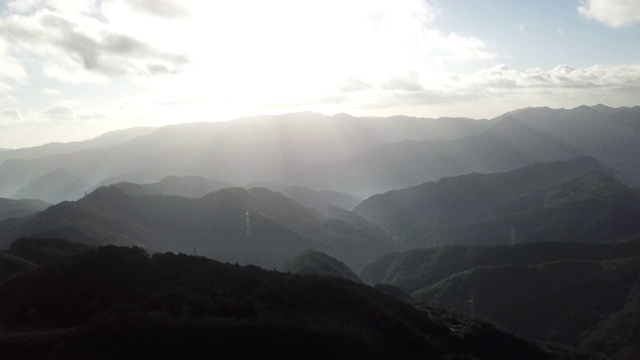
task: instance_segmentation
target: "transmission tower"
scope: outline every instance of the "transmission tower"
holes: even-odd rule
[[[246,240],[247,242],[251,242],[252,239],[251,234],[250,220],[249,211],[247,210],[245,214],[246,214]]]

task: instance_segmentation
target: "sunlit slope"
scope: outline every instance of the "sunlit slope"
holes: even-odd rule
[[[280,269],[281,272],[303,275],[312,275],[345,279],[360,283],[361,279],[347,266],[342,262],[324,253],[313,250],[307,250],[286,263]]]
[[[508,170],[543,161],[562,160],[578,156],[592,156],[606,166],[616,170],[614,175],[632,187],[640,184],[640,158],[636,155],[640,150],[640,108],[623,108],[610,111],[603,111],[587,107],[580,107],[572,110],[554,110],[547,108],[531,108],[515,111],[494,119],[495,126],[480,134],[455,140],[427,141],[407,141],[386,145],[341,161],[316,166],[297,172],[288,178],[291,182],[319,188],[334,189],[362,196],[417,185],[424,182],[437,180],[443,177],[479,172],[489,173]]]
[[[417,186],[373,196],[356,207],[354,212],[404,240],[408,247],[418,247],[457,244],[477,245],[486,244],[504,244],[540,241],[580,241],[585,242],[602,241],[639,232],[640,200],[637,191],[623,185],[592,158],[577,158],[563,162],[557,161],[531,165],[523,168],[495,174],[473,174],[447,178]]]
[[[211,193],[201,198],[190,198],[174,196],[131,196],[116,187],[103,187],[76,202],[65,202],[52,207],[43,212],[20,221],[7,221],[0,224],[0,237],[5,247],[16,238],[23,236],[47,238],[64,238],[94,245],[105,244],[135,245],[159,251],[194,253],[225,261],[255,264],[274,269],[309,248],[324,251],[358,269],[367,262],[393,248],[394,242],[382,230],[370,231],[376,226],[362,227],[344,220],[333,219],[328,214],[309,209],[282,195],[263,188],[247,190],[240,188],[230,188]]]
[[[82,197],[89,185],[80,178],[64,170],[56,170],[38,177],[14,193],[11,198],[22,199],[39,199],[51,203],[58,203],[67,200],[76,200]]]
[[[51,204],[38,200],[31,200],[27,199],[17,200],[0,198],[0,220],[3,220],[9,218],[26,216],[34,214],[47,208]]]
[[[0,196],[9,196],[39,176],[61,169],[73,174],[92,186],[127,181],[139,183],[157,182],[169,175],[183,176],[190,175],[203,176],[236,184],[279,180],[298,170],[320,163],[340,160],[372,149],[377,146],[407,139],[416,140],[451,139],[475,134],[489,127],[491,122],[466,119],[428,119],[403,117],[381,118],[358,118],[345,115],[327,116],[314,113],[297,113],[277,116],[262,116],[225,122],[199,123],[169,126],[157,130],[147,135],[139,136],[109,149],[97,148],[62,154],[54,154],[29,160],[9,160],[0,165]]]

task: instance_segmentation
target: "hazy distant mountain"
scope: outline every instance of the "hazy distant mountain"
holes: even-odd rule
[[[38,200],[31,200],[25,199],[21,200],[17,200],[0,198],[0,220],[3,220],[9,218],[26,216],[34,214],[47,208],[51,204]]]
[[[339,160],[374,148],[379,145],[408,139],[415,140],[450,139],[476,134],[490,126],[490,122],[467,119],[431,119],[400,117],[384,118],[358,118],[345,115],[328,116],[312,113],[299,113],[276,116],[261,116],[224,122],[186,124],[163,127],[143,136],[138,136],[108,149],[96,148],[65,154],[58,154],[26,160],[9,160],[0,165],[0,196],[9,196],[35,178],[58,169],[63,169],[84,179],[92,185],[107,185],[119,182],[149,183],[159,181],[169,175],[182,176],[192,175],[218,179],[235,184],[278,181],[293,172],[317,163]]]
[[[324,190],[320,191],[313,190],[309,188],[300,186],[290,186],[277,183],[263,183],[257,182],[246,186],[253,187],[257,186],[267,188],[273,191],[277,191],[301,204],[306,207],[321,209],[328,207],[336,207],[348,210],[352,209],[364,199],[356,196],[335,191]]]
[[[324,253],[313,250],[307,250],[286,263],[280,269],[281,272],[303,275],[311,275],[332,277],[345,279],[360,283],[361,279],[347,266],[342,262]]]
[[[211,192],[235,186],[229,183],[199,176],[168,176],[159,182],[140,185],[128,182],[120,182],[112,185],[121,189],[126,193],[137,196],[160,195],[173,195],[187,197],[199,198]],[[346,209],[350,209],[354,207],[364,199],[343,193],[332,191],[318,191],[299,186],[289,186],[277,183],[264,183],[256,182],[242,186],[245,188],[263,187],[280,193],[306,207],[320,209],[334,206]]]
[[[316,165],[295,173],[288,178],[291,183],[303,184],[307,186],[342,191],[363,196],[420,184],[424,182],[437,180],[443,177],[479,172],[489,173],[508,170],[543,161],[562,160],[579,156],[592,156],[606,166],[615,169],[615,175],[629,185],[640,186],[640,159],[637,155],[640,151],[640,110],[633,108],[621,108],[614,111],[600,111],[584,106],[571,110],[554,110],[547,108],[528,108],[508,113],[493,120],[493,126],[482,133],[455,140],[421,141],[406,141],[385,145],[340,161]]]
[[[593,158],[577,158],[562,162],[558,161],[531,165],[520,169],[494,174],[473,174],[447,178],[417,186],[373,196],[356,207],[354,212],[405,241],[409,248],[450,244],[502,244],[538,241],[576,241],[587,242],[600,241],[640,232],[640,224],[637,220],[640,215],[640,197],[637,191],[629,189],[603,170]]]
[[[104,168],[104,164],[108,162],[108,151],[103,149],[94,149],[65,154],[56,154],[30,160],[8,160],[0,165],[0,196],[11,197],[18,191],[33,181],[48,174],[58,172],[66,172],[84,180],[88,184],[92,184],[98,179],[103,179],[106,175]],[[73,190],[77,193],[82,193],[86,190],[86,186]]]
[[[136,137],[148,134],[156,130],[156,128],[146,127],[137,127],[133,128],[108,132],[95,138],[83,141],[64,143],[51,143],[35,147],[15,149],[4,149],[0,155],[0,163],[9,159],[32,159],[57,154],[64,154],[86,149],[107,149],[113,146],[130,140]]]
[[[234,184],[245,184],[255,182],[277,182],[308,187],[317,190],[332,190],[364,197],[380,192],[412,186],[446,177],[477,172],[495,172],[509,170],[542,161],[563,160],[578,156],[592,156],[606,166],[615,170],[615,176],[629,185],[640,185],[640,160],[636,155],[640,150],[637,140],[640,136],[640,111],[634,108],[620,108],[615,111],[584,106],[571,110],[554,110],[546,108],[531,108],[514,111],[490,121],[479,121],[467,119],[428,119],[401,117],[379,118],[357,118],[346,115],[326,116],[313,113],[301,113],[273,116],[261,116],[225,122],[201,123],[167,126],[106,149],[92,149],[25,160],[8,160],[0,165],[0,196],[8,197],[39,176],[60,169],[75,174],[93,186],[122,182],[147,183],[157,182],[168,176],[201,176]]]
[[[76,200],[83,196],[89,186],[83,179],[65,170],[60,169],[41,176],[35,179],[20,189],[12,195],[13,198],[24,199],[24,198],[33,199],[39,199],[51,203],[57,203],[68,200]]]
[[[422,306],[418,309],[366,286],[347,281],[323,277],[298,276],[222,263],[200,257],[169,254],[155,254],[150,257],[139,249],[119,248],[108,246],[53,264],[43,266],[0,283],[2,306],[0,310],[0,351],[5,359],[46,358],[79,359],[83,358],[118,359],[168,358],[273,359],[491,359],[497,354],[506,359],[575,359],[569,350],[540,344],[517,337],[486,322]]]
[[[146,188],[157,191],[166,195],[174,195],[188,197],[194,197],[198,198],[215,191],[234,186],[230,183],[198,176],[184,176],[180,177],[174,176],[169,176],[156,183],[146,184],[142,185]]]
[[[134,196],[153,196],[166,195],[159,191],[148,188],[143,185],[127,182],[119,182],[109,186],[117,188],[126,194]]]
[[[306,208],[282,195],[263,188],[250,189],[232,188],[217,191],[198,199],[173,196],[148,196],[140,197],[129,195],[114,186],[101,188],[76,202],[67,202],[50,207],[46,211],[20,221],[0,222],[0,243],[6,246],[17,237],[64,238],[89,244],[114,244],[143,246],[158,251],[172,251],[199,254],[226,261],[257,264],[269,268],[276,267],[307,249],[314,249],[328,253],[358,269],[372,259],[393,248],[394,242],[382,230],[370,231],[376,226],[360,227],[341,220],[332,219],[325,214]],[[247,235],[247,224],[251,233]]]

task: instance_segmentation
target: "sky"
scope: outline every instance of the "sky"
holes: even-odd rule
[[[343,112],[356,116],[387,116],[399,114],[423,117],[452,117],[491,118],[512,110],[530,106],[565,108],[602,103],[614,107],[640,105],[640,0],[269,0],[204,1],[200,0],[0,0],[0,148],[15,148],[86,139],[114,129],[206,121],[222,121],[251,115],[314,111],[330,115]]]

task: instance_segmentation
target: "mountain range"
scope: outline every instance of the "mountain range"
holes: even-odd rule
[[[640,352],[640,170],[640,108],[611,108],[601,105],[571,109],[526,108],[490,120],[354,117],[344,114],[329,116],[313,113],[260,116],[216,123],[197,123],[117,131],[91,140],[0,152],[0,197],[0,223],[0,352],[3,358],[148,358],[172,357],[205,358],[428,358],[635,359]]]
[[[276,268],[307,249],[323,251],[345,262],[355,269],[359,269],[372,259],[395,248],[396,242],[387,234],[354,214],[344,215],[346,211],[338,208],[321,211],[307,208],[280,194],[264,188],[229,188],[210,193],[200,199],[166,195],[134,196],[126,193],[116,186],[100,188],[75,202],[63,202],[32,216],[0,222],[0,245],[5,248],[15,239],[21,237],[66,238],[92,245],[113,244],[142,247],[154,251],[169,251],[198,254],[225,261],[256,264],[268,268]]]
[[[319,163],[339,160],[384,144],[408,139],[421,140],[460,138],[487,129],[490,123],[468,119],[431,119],[400,117],[378,118],[358,118],[343,114],[329,116],[313,113],[296,113],[276,116],[261,116],[224,122],[183,124],[159,128],[119,143],[112,143],[110,147],[94,146],[71,152],[58,151],[49,147],[38,150],[39,156],[35,157],[5,155],[5,161],[0,164],[0,196],[10,196],[37,178],[58,170],[69,172],[92,186],[106,185],[126,181],[138,183],[156,182],[168,176],[201,176],[237,184],[278,181],[295,171]]]
[[[534,164],[518,169],[499,173],[485,174],[474,173],[460,176],[443,178],[437,181],[373,196],[364,201],[355,208],[354,212],[404,241],[408,248],[454,244],[480,245],[485,244],[502,244],[541,241],[570,241],[593,242],[603,241],[640,232],[640,193],[624,185],[593,158],[582,157],[568,160]]]
[[[139,196],[154,195],[173,195],[197,198],[202,197],[209,193],[226,188],[234,187],[234,185],[226,182],[199,176],[169,176],[158,182],[138,185],[134,183],[126,182],[115,183],[113,185],[130,194]],[[328,190],[318,191],[300,186],[289,186],[278,183],[261,183],[257,182],[243,185],[246,188],[263,187],[280,193],[306,207],[321,209],[333,206],[349,210],[354,207],[364,199],[348,194]]]
[[[608,244],[544,242],[523,244],[492,246],[450,246],[391,253],[384,255],[364,268],[360,274],[365,283],[395,285],[417,300],[435,306],[484,317],[509,330],[526,337],[570,345],[586,352],[596,352],[608,359],[630,359],[640,352],[638,319],[640,315],[638,304],[638,290],[640,286],[640,237],[636,236]]]
[[[640,185],[640,160],[636,155],[640,149],[640,107],[619,109],[582,106],[571,110],[542,108],[530,108],[514,111],[491,120],[491,126],[483,132],[456,139],[445,139],[426,141],[409,140],[380,146],[373,149],[335,162],[331,162],[298,171],[289,177],[289,181],[314,188],[331,189],[363,196],[416,185],[449,176],[462,175],[474,172],[493,173],[518,168],[538,162],[545,162],[583,156],[593,157],[607,167],[615,170],[615,176],[631,187]]]
[[[38,200],[29,200],[27,199],[17,200],[0,198],[0,220],[31,215],[41,211],[47,208],[51,204]]]
[[[613,171],[614,176],[629,186],[640,186],[640,161],[634,154],[639,150],[636,139],[640,136],[640,107],[615,109],[602,106],[583,106],[571,110],[542,108],[521,109],[490,120],[475,120],[460,118],[425,119],[398,116],[385,118],[355,117],[344,114],[329,116],[313,113],[298,113],[247,118],[224,122],[182,124],[153,129],[133,129],[72,145],[39,147],[1,152],[0,165],[0,196],[13,197],[33,181],[55,171],[64,171],[80,179],[75,194],[81,194],[100,186],[121,182],[148,183],[157,182],[168,176],[200,176],[233,184],[276,183],[308,187],[317,190],[329,190],[365,197],[390,190],[403,188],[446,177],[476,172],[489,173],[504,171],[536,163],[589,155]]]
[[[0,311],[0,351],[5,359],[44,358],[89,358],[112,359],[177,358],[204,359],[208,358],[317,359],[335,358],[412,359],[492,358],[497,353],[508,358],[531,359],[582,359],[569,350],[557,346],[525,340],[483,321],[453,314],[424,306],[417,308],[367,286],[340,279],[293,275],[222,263],[196,256],[168,254],[155,254],[150,257],[139,248],[122,248],[107,246],[20,273],[0,283],[0,296],[3,300]]]

